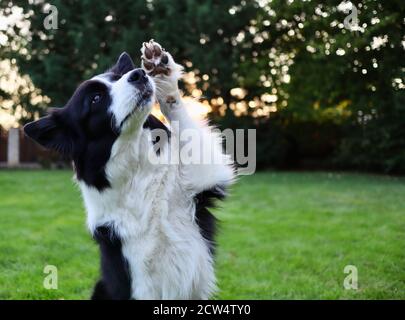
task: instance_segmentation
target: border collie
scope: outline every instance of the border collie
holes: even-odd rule
[[[227,156],[223,153],[220,136],[206,124],[193,120],[188,114],[177,84],[182,74],[182,67],[157,43],[152,40],[142,46],[142,68],[135,68],[130,56],[124,51],[111,69],[82,83],[64,107],[54,109],[46,116],[25,126],[24,130],[27,135],[44,147],[55,150],[72,159],[76,180],[81,190],[87,214],[88,228],[99,245],[101,254],[101,278],[97,283],[92,294],[92,299],[209,299],[216,290],[213,261],[214,247],[215,217],[207,210],[212,207],[215,199],[222,199],[225,195],[225,189],[234,180],[234,170]],[[207,163],[161,161],[157,163],[151,161],[151,152],[159,159],[170,159],[169,153],[180,153],[186,142],[178,138],[188,130],[197,133],[199,152],[203,155],[207,153],[216,155],[214,161]],[[149,113],[156,100],[169,123],[168,127]],[[167,133],[168,139],[159,139],[160,149],[156,150],[157,140],[153,133],[156,129]]]

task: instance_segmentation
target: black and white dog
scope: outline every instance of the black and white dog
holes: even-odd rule
[[[55,150],[70,157],[73,161],[76,179],[81,190],[86,208],[88,227],[99,245],[101,253],[101,280],[96,284],[92,299],[208,299],[216,290],[213,264],[215,219],[208,210],[213,204],[213,200],[224,198],[226,188],[234,178],[234,170],[228,158],[223,152],[219,135],[204,123],[192,120],[185,108],[177,84],[182,72],[182,67],[175,63],[171,55],[152,40],[142,46],[142,68],[136,69],[128,54],[122,53],[116,64],[108,71],[82,83],[64,107],[55,109],[47,116],[25,125],[25,133],[44,147]],[[178,138],[187,130],[198,134],[200,154],[215,154],[210,163],[185,162],[180,159],[177,163],[162,161],[158,163],[151,161],[151,154],[158,158],[168,159],[169,152],[180,153],[185,142]],[[150,113],[156,99],[170,124],[170,129]],[[158,142],[162,148],[156,149],[156,140],[153,136],[154,129],[168,133],[169,138]]]

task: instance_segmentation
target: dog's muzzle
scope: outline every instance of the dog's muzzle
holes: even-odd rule
[[[128,78],[128,82],[136,87],[141,93],[141,99],[145,99],[149,98],[153,95],[153,91],[152,86],[148,77],[143,69],[139,68],[132,71]]]

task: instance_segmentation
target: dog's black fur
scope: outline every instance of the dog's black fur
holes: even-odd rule
[[[93,236],[99,245],[101,254],[101,272],[102,276],[96,285],[93,292],[92,299],[102,300],[111,299],[130,299],[131,289],[131,279],[128,264],[122,253],[122,245],[121,240],[111,227],[107,226],[102,226],[97,228]]]

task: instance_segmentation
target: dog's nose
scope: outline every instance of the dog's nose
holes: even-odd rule
[[[146,79],[146,74],[144,70],[139,68],[137,69],[136,69],[130,74],[128,78],[128,82],[132,83],[136,83],[145,81]]]

